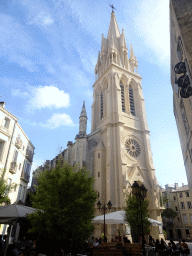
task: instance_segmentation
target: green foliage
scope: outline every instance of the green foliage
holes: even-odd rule
[[[134,229],[134,232],[138,232],[137,233],[141,232],[141,227],[140,208],[139,201],[134,195],[128,194],[126,200],[125,216],[125,220],[128,222],[131,227],[131,229]],[[148,219],[149,217],[148,208],[149,202],[146,200],[144,200],[141,205],[142,213],[143,224],[143,228],[144,234],[146,234],[150,232],[150,226],[151,224]]]
[[[166,208],[161,214],[162,217],[165,217],[172,220],[175,219],[176,215],[177,217],[177,212],[170,208]]]
[[[35,195],[32,196],[33,206],[34,207],[40,210],[35,213],[28,216],[32,226],[29,233],[35,233],[53,241],[60,241],[69,239],[75,243],[81,244],[91,235],[93,228],[91,221],[94,217],[95,208],[94,206],[97,198],[97,194],[93,189],[93,183],[94,181],[86,170],[77,170],[76,168],[66,164],[57,164],[56,168],[50,171],[46,170],[44,172],[40,173],[37,179],[38,185]]]
[[[0,170],[0,206],[2,203],[9,204],[10,204],[10,200],[8,194],[13,187],[12,186],[7,184],[7,182],[4,178],[5,170]]]
[[[167,197],[164,195],[160,195],[160,203],[161,207],[165,205],[168,201]]]

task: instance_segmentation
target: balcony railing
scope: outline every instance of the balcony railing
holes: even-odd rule
[[[27,148],[26,151],[26,157],[30,163],[31,161],[32,163],[33,157],[33,152]]]
[[[23,143],[20,137],[17,137],[16,139],[15,146],[19,149],[21,149],[23,144]]]
[[[25,172],[24,173],[24,169],[21,174],[21,177],[20,178],[24,181],[28,183],[30,178],[30,175]]]
[[[9,171],[14,174],[17,172],[17,162],[11,162],[10,166]]]

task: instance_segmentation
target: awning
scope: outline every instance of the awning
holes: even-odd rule
[[[125,220],[125,211],[116,211],[116,212],[105,214],[105,223],[108,224],[128,224]],[[96,217],[92,220],[92,224],[93,223],[103,224],[104,222],[104,215],[101,215]],[[162,222],[149,218],[148,219],[151,223],[152,226],[161,226],[162,224]]]

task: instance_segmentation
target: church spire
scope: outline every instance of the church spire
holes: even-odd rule
[[[108,38],[108,40],[112,38],[112,35],[114,38],[118,38],[120,36],[120,32],[118,27],[116,19],[115,14],[113,11],[111,14],[111,19],[109,28],[108,33],[107,40]]]
[[[83,101],[83,105],[79,119],[82,117],[86,117],[87,119],[87,115],[85,105],[85,101]]]
[[[88,120],[85,106],[85,101],[83,101],[83,105],[79,119],[79,133],[76,135],[76,139],[82,138],[86,136],[87,122],[87,118]]]
[[[136,72],[134,71],[137,70],[138,64],[137,60],[133,52],[132,45],[131,48],[130,55],[130,59],[128,59],[128,51],[124,32],[124,28],[121,33],[120,33],[116,19],[115,13],[112,10],[110,23],[107,37],[106,39],[102,33],[102,35],[101,50],[98,55],[97,63],[95,67],[95,78],[96,80],[100,78],[103,73],[109,68],[109,66],[114,64],[131,71],[132,72]]]

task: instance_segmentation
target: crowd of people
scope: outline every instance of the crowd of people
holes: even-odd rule
[[[175,244],[176,243],[172,240],[171,239],[169,243],[168,241],[168,245],[162,238],[160,242],[158,239],[155,242],[154,240],[150,235],[149,237],[148,244],[145,240],[144,242],[146,251],[148,251],[148,255],[150,255],[150,251],[152,256],[153,254],[153,252],[167,252],[167,255],[171,255],[175,252],[182,255],[188,255],[189,253],[189,249],[187,244],[184,239],[180,240],[179,242]]]
[[[158,238],[156,241],[149,235],[146,240],[144,240],[146,255],[152,256],[153,255],[161,255],[161,251],[165,253],[163,255],[188,255],[190,254],[188,246],[184,239],[180,240],[177,244],[172,240],[170,240],[167,244],[162,238],[159,242]],[[31,240],[30,246],[28,245],[23,249],[18,247],[18,243],[13,239],[12,243],[7,247],[7,250],[6,255],[9,256],[32,256],[39,255],[39,251],[37,249],[37,245],[35,240],[32,242]],[[110,242],[113,243],[116,249],[123,249],[126,243],[131,243],[129,239],[124,235],[122,238],[117,236],[114,238],[112,238]],[[100,239],[92,237],[88,242],[93,248],[99,247],[102,245],[102,241],[104,242],[108,242],[106,236],[103,240],[100,236]],[[0,256],[4,256],[5,245],[5,241],[1,239],[1,235],[0,238]],[[54,256],[62,256],[66,255],[67,251],[65,251],[65,254],[63,249],[59,247],[58,250],[55,250]],[[85,249],[84,251],[88,252],[87,248],[83,248]],[[140,241],[142,244],[142,237]],[[177,252],[177,254],[174,254],[174,252]],[[70,252],[69,255],[71,255]]]
[[[101,242],[104,241],[102,242],[107,242],[107,237],[106,237],[102,240],[101,236],[98,240],[98,238],[91,237],[93,238],[90,240],[89,239],[89,244],[91,244],[94,246],[92,247],[97,247],[101,246]],[[115,236],[117,237],[111,239],[111,242],[117,244],[115,245],[119,245],[124,243],[130,243],[130,241],[124,234],[123,239],[123,243],[122,243],[121,239],[120,240],[118,236]]]
[[[171,241],[167,243],[162,239],[159,241],[157,238],[156,242],[150,235],[148,238],[148,242],[145,241],[147,240],[144,240],[145,248],[147,255],[158,255],[158,253],[165,252],[164,255],[173,255],[174,252],[177,252],[177,255],[188,255],[190,254],[188,246],[184,239],[181,240],[177,243],[176,244],[173,240],[169,240]],[[119,239],[119,237],[115,237],[115,239],[114,240],[112,237],[111,242],[114,242],[116,248],[119,249],[123,249],[125,243],[130,243],[130,241],[124,234],[123,239]],[[97,238],[92,237],[92,239],[88,242],[94,247],[100,247],[102,239],[100,237],[99,239]],[[105,242],[107,242],[107,238],[104,238]],[[142,244],[142,239],[141,242]]]

